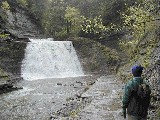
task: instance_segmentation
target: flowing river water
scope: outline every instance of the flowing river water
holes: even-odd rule
[[[25,87],[23,89],[18,91],[14,91],[10,93],[0,95],[0,120],[48,120],[50,117],[52,112],[56,111],[63,107],[63,106],[66,102],[67,99],[75,95],[77,91],[85,87],[81,85],[81,83],[85,83],[85,81],[92,79],[89,77],[76,77],[74,78],[57,78],[45,79],[30,81],[22,81],[18,84]]]
[[[49,78],[59,78],[72,77],[83,76],[84,74],[82,70],[82,68],[79,61],[75,50],[71,41],[52,41],[51,37],[50,39],[30,39],[31,42],[29,42],[25,51],[25,57],[23,61],[21,72],[23,78],[26,80],[42,79]]]
[[[83,76],[85,77],[62,78],[57,78],[45,79],[30,81],[22,81],[18,84],[25,87],[24,89],[5,94],[0,95],[0,116],[1,120],[57,120],[121,120],[123,119],[120,113],[121,111],[121,101],[120,97],[122,84],[113,76],[103,76],[99,78],[95,81],[95,78],[91,76]],[[59,114],[56,112],[60,110],[67,113],[73,105],[66,107],[69,99],[71,103],[73,101],[69,98],[72,98],[82,90],[88,88],[85,92],[84,90],[81,95],[82,100],[85,98],[90,98],[90,102],[76,112],[76,115],[72,115],[72,110],[68,115]],[[89,86],[89,89],[87,84],[89,81],[94,82],[94,84]],[[50,118],[54,112],[56,113],[56,117]],[[77,108],[74,108],[73,111],[77,111]]]
[[[27,46],[24,60],[22,65],[21,74],[24,79],[17,84],[17,86],[22,86],[23,89],[0,95],[0,120],[48,120],[52,119],[63,120],[98,120],[121,120],[122,118],[120,114],[121,108],[120,103],[121,105],[120,97],[122,85],[119,81],[118,83],[114,76],[105,76],[98,78],[98,79],[92,76],[84,76],[82,69],[74,48],[71,41],[63,41],[37,40],[30,39],[30,41]],[[85,98],[91,98],[87,105],[79,109],[74,115],[69,113],[69,114],[65,116],[57,113],[55,117],[50,117],[59,110],[63,110],[73,97],[78,95],[82,100]],[[73,111],[77,111],[74,108]],[[82,93],[79,95],[77,94]]]

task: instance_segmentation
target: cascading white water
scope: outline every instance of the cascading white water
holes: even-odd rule
[[[23,61],[22,60],[21,72],[21,76],[26,80],[44,79],[47,78],[57,78],[72,77],[83,76],[84,74],[82,70],[82,68],[79,61],[74,48],[71,41],[51,41],[51,39],[30,39],[31,42],[29,42],[26,48],[25,53],[25,57]]]

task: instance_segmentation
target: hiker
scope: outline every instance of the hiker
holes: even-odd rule
[[[133,77],[125,86],[124,93],[122,101],[123,105],[123,115],[125,119],[126,117],[126,110],[127,108],[128,120],[147,120],[148,106],[149,108],[150,101],[150,97],[151,91],[149,85],[143,80],[141,76],[143,71],[143,67],[140,65],[136,65],[132,67],[132,73]]]

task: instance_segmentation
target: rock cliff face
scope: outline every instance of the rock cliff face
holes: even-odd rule
[[[99,42],[88,39],[82,38],[70,38],[69,40],[73,41],[73,44],[75,48],[76,49],[80,60],[83,67],[84,72],[88,74],[92,73],[94,74],[98,73],[99,74],[111,74],[115,73],[118,65],[120,61],[117,51],[114,49],[112,49],[101,44]]]
[[[20,77],[21,69],[21,64],[24,57],[25,47],[26,49],[26,43],[24,42],[9,42],[3,41],[5,42],[0,42],[0,57],[1,55],[0,62],[0,68],[7,72],[10,76],[11,77],[15,76],[16,77]]]
[[[7,12],[8,18],[7,18],[9,25],[10,26],[8,30],[9,30],[9,32],[14,34],[15,35],[19,37],[17,38],[30,37],[39,37],[40,35],[40,30],[38,26],[31,21],[33,19],[28,18],[30,17],[26,15],[28,14],[24,11],[25,10],[19,9],[18,8],[14,11],[16,12],[11,12],[9,11]]]
[[[12,78],[21,76],[20,75],[21,67],[21,63],[24,57],[24,51],[26,47],[26,39],[28,42],[28,38],[39,38],[44,37],[42,33],[42,29],[40,25],[38,20],[25,8],[19,5],[16,1],[12,0],[7,0],[8,3],[10,7],[9,10],[4,10],[0,7],[0,52],[0,77],[5,76],[6,76],[6,73]],[[0,1],[0,5],[1,3],[3,1]],[[1,73],[5,73],[5,75],[3,74]]]
[[[151,106],[149,115],[151,119],[155,119],[158,120],[160,117],[160,96],[160,27],[157,27],[157,29],[149,31],[140,42],[138,45],[137,50],[138,52],[133,53],[134,55],[134,59],[137,54],[137,58],[133,60],[122,66],[123,68],[118,71],[124,74],[120,74],[120,76],[122,80],[126,80],[125,82],[131,78],[130,70],[131,66],[137,63],[146,63],[143,65],[146,65],[144,71],[144,77],[145,79],[149,84],[151,86],[152,92]],[[159,24],[156,25],[159,26]]]
[[[2,19],[0,24],[4,24],[2,29],[1,27],[1,31],[3,32],[4,31],[13,35],[19,38],[35,37],[39,38],[37,37],[42,37],[42,29],[38,21],[27,9],[22,7],[17,3],[15,1],[9,0],[8,0],[9,6],[10,4],[10,9],[6,11],[1,10],[3,9],[0,10],[6,13],[4,13],[6,16],[6,21],[3,21],[6,23],[2,23]]]
[[[158,42],[157,47],[155,49],[151,58],[151,64],[150,66],[147,70],[145,74],[146,76],[147,81],[149,82],[152,89],[152,94],[151,105],[152,107],[150,109],[151,113],[150,111],[151,114],[149,115],[151,119],[158,119],[156,120],[160,119],[160,108],[159,110],[160,106],[160,42]]]

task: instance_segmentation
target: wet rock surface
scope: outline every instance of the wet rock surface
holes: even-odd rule
[[[22,60],[24,59],[25,51],[25,50],[27,43],[23,42],[13,41],[14,42],[9,42],[1,41],[0,44],[0,68],[4,70],[11,78],[14,77],[20,77],[21,72],[21,68]]]
[[[0,95],[0,119],[3,120],[122,120],[123,118],[121,112],[122,110],[121,105],[122,87],[122,83],[113,75],[106,76],[102,76],[97,78],[97,76],[88,76],[72,78],[61,78],[46,79],[30,81],[20,81],[16,84],[19,86],[23,86],[23,89],[19,89],[18,91],[14,91]],[[160,102],[154,102],[154,104],[152,103],[149,109],[148,119],[153,119],[157,120],[157,117],[155,116],[156,110]],[[6,87],[11,88],[14,86],[10,86],[6,85]]]
[[[123,119],[121,115],[121,101],[120,97],[122,93],[122,85],[121,83],[117,81],[116,77],[112,75],[108,76],[104,76],[99,78],[87,91],[82,93],[80,96],[81,97],[75,97],[69,100],[67,104],[65,104],[65,106],[53,113],[52,112],[51,120],[95,120],[121,120]]]
[[[73,78],[55,79],[47,79],[31,81],[21,81],[16,85],[20,85],[24,87],[23,89],[0,95],[0,116],[1,120],[42,120],[101,120],[122,120],[123,118],[121,114],[121,104],[122,86],[122,82],[118,81],[116,77],[112,75],[107,76],[103,76],[97,79],[97,77],[89,76]],[[149,111],[148,119],[158,119],[155,115],[156,110],[155,106],[158,106],[159,103],[155,101],[156,105],[152,104]],[[9,88],[14,86],[10,86],[7,85],[5,86]]]
[[[149,111],[149,116],[148,114],[149,119],[153,119],[158,120],[160,119],[160,113],[159,115],[160,111],[160,42],[158,42],[157,45],[157,47],[155,48],[153,53],[151,57],[151,66],[145,71],[145,75],[146,79],[149,83],[151,87],[152,91],[151,105]]]
[[[11,84],[1,84],[0,87],[0,94],[1,94],[13,91],[20,89],[24,89],[22,87],[18,87]]]
[[[3,94],[0,95],[0,119],[3,120],[47,120],[51,118],[51,115],[65,106],[69,104],[68,101],[69,101],[76,96],[76,94],[82,92],[80,91],[86,90],[85,88],[90,84],[91,84],[96,81],[96,78],[92,76],[85,76],[83,77],[72,78],[56,79],[48,79],[29,81],[21,81],[16,85],[24,87],[23,88],[23,89],[17,91],[13,91],[9,93]],[[74,107],[74,102],[72,104]]]
[[[98,79],[98,80],[88,91],[81,95],[84,97],[92,97],[92,99],[91,104],[85,107],[79,114],[79,118],[82,118],[82,120],[92,120],[96,118],[98,120],[121,120],[123,119],[120,113],[121,113],[121,101],[120,97],[122,93],[122,84],[119,82],[117,80],[115,76],[109,75],[111,76],[104,76]]]
[[[1,79],[2,76],[0,76],[1,80],[0,81],[0,94],[3,94],[14,91],[21,89],[23,89],[23,87],[15,85],[18,83],[18,82],[22,80],[22,78],[21,77],[17,77],[11,78],[8,80],[2,80],[2,77]]]
[[[6,13],[8,17],[7,16],[7,21],[9,26],[13,26],[12,27],[8,27],[8,31],[13,34],[17,36],[19,37],[17,38],[26,37],[35,37],[40,36],[41,32],[41,28],[39,24],[37,23],[35,18],[32,18],[32,16],[27,10],[27,9],[20,7],[17,3],[13,1],[9,1],[9,3],[11,7],[11,11],[7,11],[7,13]]]

